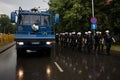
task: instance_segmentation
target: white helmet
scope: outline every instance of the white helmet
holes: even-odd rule
[[[107,30],[104,32],[108,33],[111,31]]]
[[[99,34],[102,34],[102,32],[99,32]]]
[[[96,34],[100,33],[98,32],[100,31],[96,31]]]
[[[72,34],[75,34],[75,32],[72,32]]]
[[[58,33],[55,34],[58,35]]]
[[[62,33],[62,35],[65,35],[65,33]]]
[[[79,35],[81,35],[81,32],[76,33]]]
[[[91,31],[88,31],[89,34],[91,34]]]
[[[86,36],[88,33],[89,32],[85,32]]]
[[[72,33],[69,33],[70,36]]]
[[[65,34],[68,34],[68,32],[65,32]]]

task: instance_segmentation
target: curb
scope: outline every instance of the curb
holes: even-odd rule
[[[0,54],[7,50],[8,49],[15,45],[15,42],[11,42],[4,45],[1,45],[0,48],[1,46],[0,50]]]

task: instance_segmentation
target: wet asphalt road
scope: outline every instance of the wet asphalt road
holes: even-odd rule
[[[38,53],[30,53],[26,56],[26,55],[19,57],[17,57],[15,47],[14,45],[13,47],[9,49],[1,54],[0,55],[0,80],[120,80],[120,54],[116,54],[108,56],[107,55],[103,55],[89,54],[84,52],[82,53],[78,52],[78,50],[72,50],[68,48],[64,48],[56,47],[56,52],[54,53],[49,57],[45,55],[38,55]],[[39,52],[39,53],[43,53],[44,52]]]

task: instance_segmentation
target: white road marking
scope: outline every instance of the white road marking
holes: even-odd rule
[[[54,63],[59,70],[60,72],[64,72],[64,70],[59,66],[57,62],[54,62]]]

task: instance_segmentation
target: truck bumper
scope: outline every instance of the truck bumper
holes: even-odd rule
[[[28,42],[16,42],[16,49],[30,50],[37,50],[48,49],[49,48],[50,50],[53,46],[54,42],[49,43],[51,44],[45,44],[48,42],[30,42],[26,41]],[[23,44],[18,44],[21,43]]]

